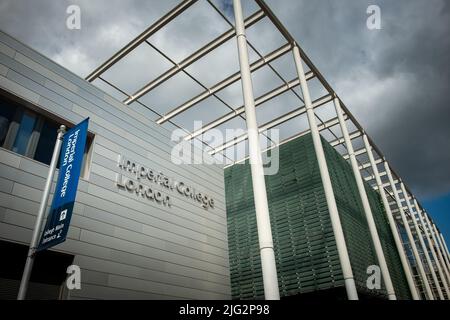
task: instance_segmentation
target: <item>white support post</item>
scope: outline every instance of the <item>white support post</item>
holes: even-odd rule
[[[439,235],[439,231],[437,229],[435,224],[433,224],[433,226],[438,243],[440,248],[442,257],[443,257],[443,262],[442,260],[444,267],[448,270],[446,271],[450,271],[450,267],[448,262],[448,258],[446,255],[446,250],[443,245],[443,244]],[[450,288],[450,283],[448,283],[449,285]]]
[[[347,149],[351,165],[361,201],[369,229],[370,234],[374,248],[388,296],[389,300],[396,300],[395,290],[392,282],[382,246],[376,226],[372,211],[361,174],[352,143],[349,134],[342,109],[338,97],[334,96],[334,104],[336,112],[343,136],[345,145]]]
[[[442,242],[443,248],[444,253],[443,254],[445,259],[447,263],[447,266],[450,270],[450,254],[445,240],[442,233],[438,233],[440,234],[438,235]]]
[[[316,121],[315,116],[303,67],[300,52],[296,43],[293,47],[293,54],[302,92],[310,128],[323,186],[333,231],[336,242],[339,258],[344,278],[347,295],[349,300],[358,300],[358,295],[351,266],[351,264],[345,239],[338,211],[330,177],[323,147]]]
[[[435,244],[436,251],[438,256],[438,258],[443,268],[445,275],[447,278],[447,284],[450,280],[450,276],[449,271],[446,265],[440,249],[439,246],[436,235],[437,234],[437,230],[434,224],[430,222],[430,221],[427,215],[425,213],[425,218],[428,223],[429,224],[432,238]]]
[[[385,170],[387,174],[392,190],[395,200],[399,209],[400,215],[405,228],[410,245],[413,252],[414,258],[416,262],[420,277],[422,281],[425,291],[426,297],[430,300],[434,300],[434,297],[422,263],[422,261],[419,255],[412,232],[411,231],[410,227],[399,196],[398,191],[395,185],[391,171],[388,164],[384,159]]]
[[[444,283],[445,277],[443,271],[439,263],[438,257],[434,247],[433,244],[432,240],[430,236],[430,231],[425,222],[422,216],[423,212],[420,208],[416,199],[414,197],[414,205],[421,224],[428,242],[430,250],[436,265],[440,278],[443,279],[442,282],[448,298],[450,295],[448,284],[446,281]],[[435,282],[438,288],[439,287],[439,283],[436,279]],[[442,301],[444,297],[440,295]]]
[[[412,205],[408,199],[409,197],[403,182],[400,179],[400,188],[402,192],[408,209],[411,216],[411,219],[419,241],[421,247],[427,264],[429,269],[432,276],[433,281],[435,284],[440,300],[444,300],[444,298],[440,285],[431,260],[429,255],[429,251],[424,241],[422,233],[419,227],[413,211]]]
[[[248,135],[249,150],[252,182],[256,215],[262,270],[265,298],[268,300],[280,300],[276,264],[267,197],[260,145],[259,140],[259,133],[257,124],[255,106],[251,76],[249,64],[247,43],[242,9],[240,0],[233,0],[233,5],[235,17],[236,31],[241,76],[242,88],[244,99],[245,112]]]
[[[375,177],[378,188],[385,210],[386,214],[388,218],[389,224],[396,246],[397,250],[399,254],[403,269],[413,300],[420,300],[420,297],[417,291],[409,264],[405,252],[390,206],[384,189],[382,186],[383,184],[379,172],[378,168],[373,155],[372,147],[369,142],[366,134],[363,134],[363,140],[369,159],[373,173]]]

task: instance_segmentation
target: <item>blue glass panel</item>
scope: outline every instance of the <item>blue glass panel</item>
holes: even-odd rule
[[[34,128],[36,120],[36,117],[25,112],[22,117],[19,129],[13,146],[12,151],[24,155],[26,152],[28,143]]]

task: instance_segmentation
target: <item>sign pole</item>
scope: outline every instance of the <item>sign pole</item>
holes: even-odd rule
[[[39,209],[34,228],[32,237],[22,278],[17,299],[20,300],[25,300],[27,289],[33,266],[36,251],[40,237],[40,233],[44,218],[53,179],[56,168],[64,134],[66,129],[65,125],[61,125],[59,129],[53,153],[47,178]]]

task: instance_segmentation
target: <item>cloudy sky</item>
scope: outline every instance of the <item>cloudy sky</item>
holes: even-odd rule
[[[450,2],[443,0],[339,0],[266,0],[269,5],[292,34],[387,157],[395,169],[438,221],[447,224],[443,227],[450,238],[449,217],[445,214],[450,211],[450,73],[449,68],[450,46]],[[0,28],[79,75],[83,77],[146,28],[179,1],[156,0],[0,0]],[[204,0],[200,1],[148,41],[165,52],[172,60],[179,61],[230,27]],[[130,94],[173,65],[149,46],[142,46],[104,74],[105,78]],[[236,45],[233,38],[206,59],[201,59],[186,70],[208,87],[237,70]],[[203,90],[186,75],[182,73],[140,100],[162,114]],[[283,44],[283,40],[268,20],[264,20],[248,30],[248,37],[260,54],[266,54]],[[215,98],[206,100],[193,110],[174,120],[190,130],[194,127],[192,121],[200,117],[205,123],[230,110]],[[300,104],[291,91],[258,109],[258,119],[261,124],[272,117],[292,109]],[[282,83],[267,66],[254,74],[255,95],[258,96]],[[373,3],[381,8],[381,30],[369,30],[366,25],[367,7]],[[67,7],[76,3],[81,9],[81,30],[70,30],[66,27]],[[287,56],[272,64],[287,81],[295,77],[291,56]],[[233,107],[241,106],[240,83],[219,94],[221,99]],[[233,21],[232,11],[227,0],[214,0],[215,4]],[[243,0],[245,14],[249,15],[257,9],[251,0]],[[227,125],[241,128],[244,123],[241,118]],[[283,128],[282,136],[293,132],[292,123]],[[321,92],[312,85],[313,96],[319,97]],[[258,59],[257,52],[250,51],[251,61]],[[116,92],[110,92],[120,99],[125,98]],[[155,114],[145,111],[153,119],[158,118]],[[108,90],[100,80],[96,84]]]

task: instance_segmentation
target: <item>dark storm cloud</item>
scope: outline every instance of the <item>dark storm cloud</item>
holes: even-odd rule
[[[447,0],[398,0],[394,1],[332,0],[270,0],[269,4],[338,93],[341,98],[360,121],[394,167],[414,192],[421,196],[431,197],[450,191],[450,93],[449,57],[450,53],[450,6]],[[86,74],[171,8],[177,1],[150,1],[96,0],[50,1],[0,0],[0,28],[82,76]],[[201,3],[196,5],[202,14],[199,20],[185,19],[186,33],[169,37],[166,31],[152,41],[181,57],[192,51],[189,46],[195,46],[188,39],[188,31],[194,36],[201,32],[208,32],[212,35],[225,30],[228,26],[214,17],[209,18],[211,11],[203,10]],[[66,11],[68,4],[79,4],[82,10],[82,30],[70,31],[65,27]],[[376,4],[381,8],[382,30],[371,31],[366,28],[366,10],[369,4]],[[264,41],[255,41],[263,52],[280,39],[264,25],[248,32],[250,37],[264,35]],[[227,74],[231,72],[228,67],[237,63],[236,56],[223,54],[222,58],[227,62],[214,66]],[[232,11],[228,0],[214,1],[232,17]],[[248,0],[242,0],[248,15],[255,9]],[[145,61],[145,53],[140,61],[153,68],[157,62]],[[193,66],[188,71],[201,74],[200,67]],[[262,76],[254,82],[265,83],[266,79]],[[152,102],[158,102],[156,97]]]
[[[449,68],[450,46],[450,28],[449,3],[445,1],[345,1],[294,1],[291,8],[283,1],[269,1],[270,5],[292,33],[332,85],[349,108],[357,117],[408,185],[420,196],[430,197],[450,192],[450,73]],[[381,8],[382,30],[370,31],[366,28],[366,9],[369,4],[376,4]]]

